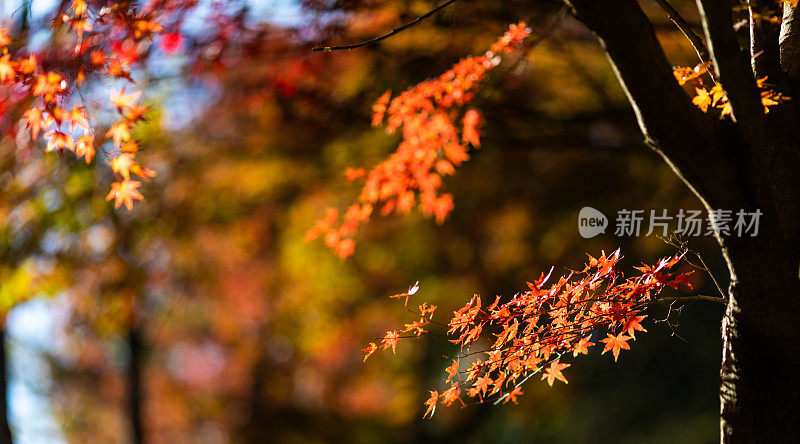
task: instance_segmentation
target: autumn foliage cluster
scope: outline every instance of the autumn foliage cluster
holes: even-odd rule
[[[672,268],[682,260],[682,254],[662,259],[655,266],[644,265],[636,268],[639,274],[626,278],[617,267],[621,255],[618,250],[609,255],[603,254],[597,258],[591,257],[583,270],[573,272],[548,285],[553,270],[528,285],[529,289],[502,303],[499,295],[490,305],[483,305],[480,295],[476,295],[460,309],[454,311],[452,318],[444,325],[433,320],[434,306],[422,304],[416,313],[420,319],[405,325],[403,329],[387,331],[379,344],[372,342],[365,350],[365,360],[380,348],[395,350],[400,339],[420,336],[429,332],[445,330],[459,349],[446,370],[449,387],[441,393],[431,390],[426,415],[433,414],[438,403],[449,406],[457,402],[466,405],[462,397],[473,398],[478,404],[490,400],[516,403],[524,382],[538,373],[551,387],[556,380],[568,383],[562,371],[572,365],[561,361],[563,357],[588,354],[589,348],[599,342],[605,344],[601,354],[611,351],[616,362],[621,351],[630,349],[629,341],[635,338],[636,331],[646,331],[641,325],[646,307],[658,301],[658,296],[664,288],[691,287],[684,274],[672,272]],[[416,285],[406,292],[391,297],[408,299],[420,289]]]
[[[705,113],[709,113],[709,109],[716,111],[721,119],[731,115],[732,109],[726,92],[721,83],[717,82],[709,69],[711,64],[706,63],[697,65],[693,68],[687,67],[675,67],[674,75],[680,85],[685,87],[692,98],[692,103]],[[768,82],[768,77],[757,79],[757,85],[760,91],[764,112],[769,113],[771,107],[779,105],[791,98],[776,90]]]
[[[84,95],[87,78],[133,83],[131,72],[132,66],[163,26],[154,21],[155,11],[142,11],[122,3],[93,7],[83,0],[72,0],[71,7],[53,19],[51,27],[65,27],[69,30],[68,45],[40,60],[36,54],[23,54],[13,51],[14,43],[5,29],[0,29],[0,47],[4,55],[0,59],[0,83],[11,87],[4,108],[20,107],[27,110],[22,114],[34,142],[41,134],[46,142],[46,151],[62,153],[69,150],[89,164],[94,159],[97,149],[104,142],[95,140],[96,136],[94,117],[102,114],[100,109],[88,111]],[[125,87],[111,93],[108,103],[110,111],[116,115],[103,136],[113,144],[104,154],[117,178],[112,185],[107,198],[115,201],[116,208],[123,204],[130,210],[135,199],[141,200],[143,196],[138,190],[142,182],[132,179],[132,173],[145,180],[153,176],[153,172],[139,165],[134,158],[140,148],[130,135],[133,127],[144,119],[147,108],[136,103],[142,92],[126,93]]]
[[[468,107],[477,88],[488,72],[500,63],[500,55],[514,51],[531,32],[524,22],[514,25],[483,55],[465,58],[437,78],[425,81],[393,98],[388,91],[373,105],[373,125],[380,125],[386,120],[388,133],[401,132],[402,139],[396,151],[385,160],[369,170],[349,168],[345,173],[348,180],[365,180],[357,203],[351,205],[340,219],[337,209],[329,209],[326,216],[308,231],[307,237],[310,241],[322,236],[326,245],[344,259],[353,254],[355,246],[354,236],[359,225],[369,220],[376,206],[382,214],[407,213],[417,204],[424,215],[433,217],[441,223],[453,207],[452,195],[441,192],[444,176],[453,174],[456,168],[469,158],[469,147],[480,148],[479,129],[481,117],[477,110]]]

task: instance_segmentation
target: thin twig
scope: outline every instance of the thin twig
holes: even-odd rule
[[[448,0],[430,11],[418,17],[414,20],[399,27],[385,34],[360,43],[340,46],[316,47],[311,50],[313,51],[321,51],[350,50],[371,45],[388,38],[422,22],[423,21],[441,10],[454,3],[459,0]]]
[[[662,241],[685,253],[691,253],[701,262],[701,267],[684,258],[685,261],[694,267],[705,271],[709,275],[718,291],[725,301],[727,301],[727,295],[722,288],[715,276],[711,271],[707,264],[700,253],[689,248],[686,241],[681,240],[679,237],[673,234],[667,239],[658,236]]]
[[[728,299],[724,298],[705,295],[694,295],[692,296],[670,297],[657,298],[652,301],[655,302],[664,302],[668,301],[677,302],[683,302],[706,301],[719,303],[726,304]]]
[[[654,0],[667,14],[669,18],[690,41],[697,53],[702,63],[705,63],[709,61],[709,52],[702,38],[696,33],[694,31],[686,21],[670,3],[666,0]]]

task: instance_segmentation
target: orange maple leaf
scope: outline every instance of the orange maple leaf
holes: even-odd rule
[[[10,61],[11,54],[7,54],[0,59],[0,82],[4,82],[10,79],[12,80],[16,77],[16,72]]]
[[[52,124],[54,120],[49,114],[45,117],[40,108],[31,108],[22,115],[26,118],[31,129],[31,134],[33,139],[37,138],[40,131],[48,129]]]
[[[73,137],[71,135],[58,131],[53,131],[45,135],[45,137],[47,140],[46,152],[50,152],[56,150],[63,151],[65,148],[73,152],[75,148]]]
[[[128,107],[142,95],[141,91],[136,92],[128,94],[125,93],[125,88],[123,88],[119,91],[112,91],[111,95],[110,102],[114,105],[119,109],[122,109]]]
[[[553,387],[552,386],[555,380],[559,380],[567,384],[569,383],[562,373],[562,369],[563,370],[571,366],[571,364],[565,364],[559,363],[559,359],[557,359],[551,363],[551,364],[544,372],[541,379],[543,380],[547,380],[549,386]]]
[[[608,334],[608,337],[600,341],[606,344],[601,354],[604,354],[609,351],[612,351],[616,363],[621,349],[630,350],[630,346],[626,342],[632,338],[622,333],[618,335]]]
[[[514,403],[514,404],[518,404],[517,396],[520,396],[524,394],[524,393],[519,386],[516,386],[511,392],[507,393],[506,398],[503,403],[506,403],[510,401]]]
[[[382,340],[382,346],[384,350],[385,350],[391,347],[393,352],[396,353],[396,346],[401,338],[398,330],[389,330],[386,334]]]
[[[119,147],[121,143],[127,141],[131,138],[130,129],[130,124],[126,121],[121,121],[111,126],[111,127],[106,133],[106,138],[112,138],[114,143],[114,147]]]
[[[573,357],[577,357],[579,353],[580,354],[588,354],[588,347],[593,346],[595,343],[588,341],[591,339],[591,335],[583,338],[577,342],[574,346],[573,353]]]
[[[366,354],[363,359],[363,363],[364,362],[373,354],[378,350],[378,347],[376,343],[372,342],[370,342],[368,346],[362,350],[366,353]]]
[[[118,156],[110,161],[110,165],[113,171],[121,176],[126,180],[130,179],[130,171],[135,162],[133,159],[133,155],[129,153],[123,153]]]
[[[126,179],[120,182],[116,182],[112,183],[110,192],[106,197],[107,202],[108,200],[115,199],[115,208],[119,208],[124,203],[127,209],[131,210],[133,206],[133,200],[143,200],[143,195],[136,189],[141,186],[141,182]]]
[[[639,323],[647,317],[645,314],[641,316],[634,316],[627,320],[623,328],[624,333],[625,332],[632,337],[631,338],[635,339],[635,331],[640,331],[647,332],[647,330]]]
[[[94,134],[85,134],[78,138],[76,142],[75,152],[76,156],[84,158],[87,164],[91,163],[92,160],[95,154],[94,143]]]
[[[427,405],[428,407],[423,417],[424,418],[430,414],[430,417],[432,417],[435,411],[436,405],[439,399],[439,395],[438,391],[434,390],[430,390],[430,398],[425,401],[424,405]]]

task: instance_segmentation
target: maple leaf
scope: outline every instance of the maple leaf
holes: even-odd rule
[[[76,16],[81,16],[87,13],[88,7],[85,1],[83,0],[73,0],[71,6]]]
[[[106,133],[106,138],[112,138],[114,143],[114,147],[119,147],[122,142],[127,141],[131,138],[130,129],[130,124],[126,121],[121,121],[111,126]]]
[[[641,316],[634,316],[628,319],[623,327],[623,331],[632,337],[631,338],[635,339],[635,331],[639,331],[648,332],[645,328],[641,326],[640,322],[646,318],[646,314]]]
[[[41,130],[47,130],[52,124],[54,120],[48,113],[46,119],[40,108],[31,108],[23,114],[26,119],[31,130],[32,138],[36,139]]]
[[[459,361],[456,359],[454,359],[451,365],[446,368],[445,370],[448,376],[445,381],[448,382],[452,379],[458,374],[459,370]]]
[[[347,167],[344,173],[347,181],[350,182],[357,180],[365,175],[365,170],[362,168],[355,168]]]
[[[588,347],[595,345],[593,342],[590,342],[591,336],[586,336],[578,341],[574,346],[573,353],[573,357],[577,357],[579,353],[580,354],[588,354]]]
[[[367,354],[363,357],[363,362],[366,362],[367,359],[378,350],[378,347],[376,343],[372,342],[370,342],[368,346],[362,350]]]
[[[130,172],[137,175],[146,181],[155,176],[156,174],[154,171],[143,167],[137,163],[133,163],[130,167]],[[122,153],[125,153],[124,149]]]
[[[94,143],[94,134],[84,134],[76,140],[75,149],[75,153],[77,157],[84,157],[86,164],[90,164],[95,154]]]
[[[704,113],[707,112],[708,108],[712,103],[712,99],[708,91],[704,88],[695,88],[697,95],[692,99],[692,103],[702,110]]]
[[[12,80],[16,77],[16,72],[14,68],[11,64],[10,60],[11,54],[7,54],[0,59],[0,82],[4,82],[10,79]]]
[[[717,84],[709,91],[713,98],[712,105],[715,106],[722,100],[727,102],[727,95],[723,89],[721,84]]]
[[[335,248],[335,254],[342,259],[345,259],[353,255],[355,250],[355,241],[352,239],[341,239],[338,244]]]
[[[91,51],[90,58],[91,62],[93,65],[100,66],[104,65],[108,59],[104,54],[102,50]]]
[[[58,131],[53,131],[46,134],[45,137],[47,141],[46,152],[51,152],[55,150],[62,151],[65,149],[72,151],[74,151],[75,147],[73,138],[71,135]]]
[[[85,131],[90,131],[91,129],[88,122],[86,113],[85,108],[75,106],[69,114],[70,124],[70,129],[74,130],[76,126],[81,128]]]
[[[130,82],[134,82],[130,75],[130,71],[125,68],[125,61],[114,59],[109,64],[106,71],[108,72],[108,74],[114,77],[127,80]]]
[[[133,155],[129,153],[123,153],[118,156],[110,161],[110,165],[113,171],[121,176],[126,180],[130,179],[130,171],[132,166],[135,165],[135,161],[133,159]]]
[[[386,91],[374,104],[372,108],[373,113],[372,122],[372,126],[377,126],[381,124],[384,118],[385,113],[391,96],[391,91]]]
[[[163,26],[155,22],[147,20],[137,20],[134,24],[134,34],[136,38],[140,38],[149,34],[159,32],[163,29]]]
[[[436,405],[439,399],[439,395],[438,391],[434,390],[430,390],[430,397],[425,401],[424,405],[428,406],[426,411],[422,418],[424,418],[429,415],[432,417],[435,411]]]
[[[389,330],[386,334],[382,340],[381,344],[384,350],[385,350],[391,347],[394,353],[396,353],[396,346],[401,338],[399,334],[401,332],[398,330]]]
[[[469,394],[473,397],[477,395],[483,396],[487,393],[489,386],[493,385],[493,380],[488,374],[484,374],[484,375],[477,379],[474,384],[472,388],[468,390]]]
[[[125,89],[124,87],[119,91],[112,91],[110,98],[111,104],[115,105],[118,109],[122,109],[130,106],[134,101],[138,100],[142,93],[141,91],[136,92],[128,94],[125,93]]]
[[[571,366],[571,364],[563,364],[559,362],[559,359],[557,359],[551,363],[551,364],[544,372],[541,379],[543,380],[547,380],[548,385],[552,387],[555,380],[559,380],[567,384],[569,383],[562,373],[562,369],[563,370]]]
[[[5,28],[0,28],[0,46],[6,46],[11,43],[11,39],[8,35],[8,30]]]
[[[116,182],[112,183],[110,192],[106,197],[107,201],[114,199],[115,201],[115,208],[119,208],[124,202],[124,204],[128,210],[132,210],[133,204],[133,200],[142,200],[143,196],[137,189],[141,186],[141,182],[126,179],[120,182]]]
[[[31,54],[27,59],[23,59],[17,62],[17,69],[20,73],[25,74],[32,74],[35,70],[37,65],[37,61],[35,55]]]
[[[622,333],[618,335],[608,334],[608,337],[599,341],[606,344],[601,354],[604,354],[609,351],[612,351],[616,362],[618,359],[619,354],[621,349],[630,350],[630,346],[626,342],[632,338]]]
[[[479,133],[478,130],[481,119],[479,113],[473,109],[469,109],[465,114],[462,121],[463,125],[462,136],[463,143],[468,143],[475,147],[480,147]]]
[[[51,102],[55,99],[55,95],[65,90],[66,84],[61,75],[49,71],[47,74],[37,76],[35,85],[32,91],[34,95],[41,95],[46,102]]]
[[[447,406],[452,405],[456,401],[461,401],[463,405],[463,402],[460,397],[461,390],[457,382],[452,382],[451,387],[442,394],[442,403]]]
[[[70,24],[70,28],[76,32],[78,39],[82,38],[84,32],[91,31],[93,29],[90,23],[86,20],[73,20]]]
[[[512,391],[507,393],[505,398],[504,403],[506,403],[510,401],[514,403],[514,404],[518,404],[517,396],[520,396],[524,394],[524,393],[519,386],[516,386]]]

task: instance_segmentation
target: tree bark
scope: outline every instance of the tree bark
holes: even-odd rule
[[[797,273],[797,255],[775,244],[777,236],[762,232],[757,238],[725,241],[725,255],[728,261],[732,278],[729,290],[729,301],[722,324],[723,350],[720,397],[721,405],[720,429],[722,442],[731,443],[765,442],[800,442],[800,334],[796,318],[800,309],[800,284]]]
[[[8,412],[8,381],[7,366],[6,333],[5,328],[3,325],[0,329],[0,387],[2,387],[2,392],[0,395],[0,443],[5,444],[12,444],[13,438],[9,423]]]
[[[134,444],[142,444],[144,441],[142,414],[141,373],[140,375],[143,349],[141,334],[137,326],[131,326],[128,333],[128,341],[130,356],[127,375],[128,389],[128,397],[129,413],[132,430],[132,439]]]

